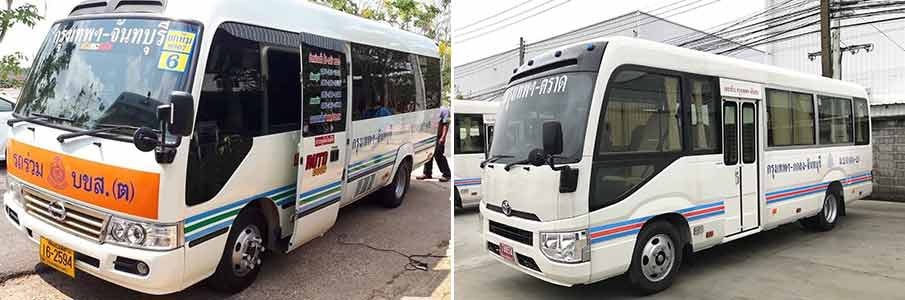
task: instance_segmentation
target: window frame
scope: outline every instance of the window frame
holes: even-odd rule
[[[851,146],[855,144],[854,127],[854,104],[853,97],[849,96],[835,96],[827,94],[815,93],[814,98],[818,100],[814,101],[815,109],[815,128],[817,132],[815,136],[815,145],[819,147]],[[832,99],[837,99],[848,100],[849,104],[849,121],[852,125],[849,132],[850,141],[841,143],[827,143],[825,144],[821,142],[820,129],[821,129],[820,122],[820,104],[822,101],[821,97]]]
[[[453,127],[454,133],[453,154],[456,155],[481,154],[486,153],[487,145],[486,127],[484,121],[484,114],[480,113],[453,113]],[[480,118],[478,126],[480,133],[480,141],[481,139],[480,151],[471,151],[463,152],[458,146],[460,138],[460,130],[456,126],[459,118],[476,118],[476,117]]]
[[[872,143],[872,126],[870,110],[870,105],[869,101],[865,98],[857,97],[852,97],[852,114],[854,121],[853,126],[853,130],[854,134],[853,139],[856,146],[869,145]],[[858,118],[855,103],[859,101],[863,101],[865,105],[866,110],[865,111],[866,115],[862,118],[866,118],[867,134],[866,141],[860,142],[858,141],[857,134]]]
[[[817,100],[817,94],[801,90],[773,87],[765,87],[763,103],[765,115],[764,116],[765,136],[763,136],[766,145],[765,150],[766,151],[774,149],[790,149],[813,148],[819,146],[819,116]],[[788,93],[791,101],[791,98],[794,94],[807,95],[811,98],[813,128],[812,133],[813,139],[813,143],[809,144],[802,144],[776,145],[772,145],[770,141],[770,123],[769,119],[770,115],[770,101],[768,95],[772,92],[783,92]]]

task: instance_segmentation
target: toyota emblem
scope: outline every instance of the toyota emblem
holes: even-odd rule
[[[512,209],[508,201],[509,200],[503,200],[501,204],[502,212],[507,216],[511,216]]]
[[[66,217],[66,209],[63,201],[56,201],[47,206],[47,210],[48,212],[51,216],[52,217],[58,221],[63,221]]]

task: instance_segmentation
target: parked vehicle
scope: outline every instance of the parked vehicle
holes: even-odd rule
[[[863,87],[850,83],[638,39],[611,37],[555,49],[527,61],[513,74],[497,116],[493,145],[482,176],[482,229],[488,251],[498,260],[522,272],[553,283],[567,286],[591,283],[625,273],[632,284],[643,292],[657,292],[671,285],[686,255],[796,221],[816,230],[831,230],[844,214],[847,204],[872,194],[872,158],[868,94]]]
[[[91,1],[76,5],[69,17],[55,22],[35,59],[11,122],[9,191],[4,197],[7,219],[40,246],[41,261],[71,276],[80,271],[143,293],[164,294],[180,291],[204,279],[215,289],[236,293],[251,285],[264,263],[263,252],[288,252],[322,235],[335,224],[339,208],[373,193],[380,193],[380,203],[389,208],[401,206],[407,192],[411,170],[424,162],[433,149],[440,103],[441,69],[437,45],[431,39],[303,1],[284,0],[262,1]]]
[[[12,117],[13,108],[15,107],[15,99],[2,94],[0,94],[0,161],[6,162],[6,147],[9,130],[9,126],[5,123]]]
[[[489,150],[493,136],[494,116],[500,104],[494,102],[459,100],[453,100],[454,112],[453,125],[454,145],[454,164],[455,168],[454,177],[454,205],[459,208],[476,205],[480,201],[481,179],[481,162],[487,158],[486,154]]]

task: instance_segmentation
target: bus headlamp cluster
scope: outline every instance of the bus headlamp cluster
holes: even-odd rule
[[[550,233],[540,232],[540,247],[544,255],[548,258],[554,261],[564,263],[577,263],[589,261],[590,256],[590,249],[588,241],[588,236],[586,230],[571,232],[556,232]]]
[[[16,179],[12,177],[7,177],[8,190],[11,196],[23,207],[25,206],[24,199],[22,191],[22,183]]]
[[[181,246],[180,228],[179,224],[161,224],[141,222],[119,218],[112,215],[107,225],[107,229],[105,238],[105,242],[136,248],[152,250],[170,250]]]

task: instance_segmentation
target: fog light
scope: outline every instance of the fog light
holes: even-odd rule
[[[136,266],[136,269],[140,275],[147,275],[149,271],[149,268],[147,264],[143,262],[138,262]]]

